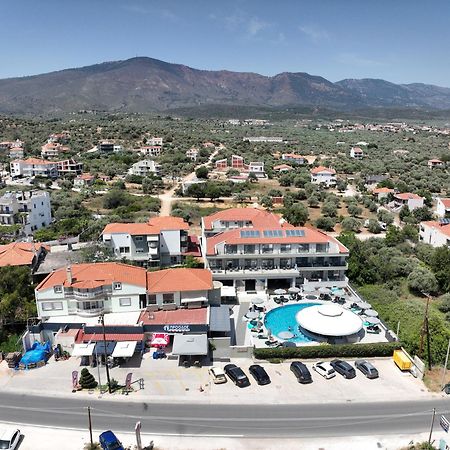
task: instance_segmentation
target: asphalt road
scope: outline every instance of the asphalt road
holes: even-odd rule
[[[437,410],[435,426],[439,428],[439,414],[445,413],[450,418],[450,399],[444,399],[409,402],[388,402],[353,404],[271,405],[217,405],[199,404],[141,403],[125,401],[91,400],[74,399],[0,393],[0,421],[65,428],[87,429],[87,406],[91,406],[94,430],[112,429],[121,432],[133,432],[136,421],[141,420],[143,433],[167,434],[242,437],[308,437],[353,436],[420,433],[429,430],[433,406]]]

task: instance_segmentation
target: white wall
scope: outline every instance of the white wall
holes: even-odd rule
[[[430,226],[425,224],[421,224],[419,233],[422,242],[432,245],[434,247],[440,247],[444,245],[448,245],[448,242],[450,242],[450,237],[442,232],[439,228]]]
[[[180,230],[165,230],[161,231],[160,238],[160,250],[161,254],[179,255],[181,251],[180,240]]]

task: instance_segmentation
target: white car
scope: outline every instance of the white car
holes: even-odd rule
[[[312,367],[315,371],[326,379],[328,379],[332,378],[336,376],[336,373],[334,369],[329,362],[318,362],[312,365]]]
[[[17,449],[20,442],[21,435],[20,430],[12,428],[0,428],[0,449],[13,450]]]
[[[211,367],[209,370],[209,374],[210,374],[213,380],[214,384],[219,384],[226,383],[227,379],[225,373],[221,368],[217,367]]]

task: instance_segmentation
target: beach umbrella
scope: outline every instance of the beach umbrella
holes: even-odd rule
[[[360,301],[361,302],[356,302],[357,305],[362,309],[371,309],[371,305],[370,304],[366,302]]]
[[[309,285],[304,285],[303,288],[303,292],[315,292],[316,290],[317,289],[313,286]]]
[[[255,305],[259,305],[264,303],[266,301],[263,298],[259,297],[254,297],[251,301],[252,304]]]
[[[322,287],[318,289],[319,293],[324,294],[328,294],[332,291],[328,288],[326,287]]]
[[[255,319],[259,317],[259,312],[257,311],[248,311],[246,315],[247,318],[251,319]]]
[[[374,317],[378,316],[378,312],[372,309],[368,309],[364,311],[364,314],[369,317]]]
[[[282,295],[286,294],[286,290],[284,289],[277,289],[275,290],[274,291],[275,295]]]
[[[301,291],[301,289],[297,287],[290,287],[288,290],[288,292],[293,294],[300,293]]]
[[[377,317],[367,317],[366,321],[371,323],[373,325],[382,323],[381,322],[381,320]]]

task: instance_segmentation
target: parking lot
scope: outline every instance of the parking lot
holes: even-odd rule
[[[298,404],[348,402],[399,401],[423,399],[442,395],[429,393],[421,381],[416,379],[408,373],[402,373],[391,359],[373,359],[369,360],[379,369],[380,378],[372,380],[368,379],[358,370],[355,378],[347,380],[338,374],[328,381],[312,370],[313,361],[305,362],[312,375],[313,384],[300,384],[290,369],[290,362],[275,364],[260,362],[271,378],[271,385],[259,386],[250,374],[247,367],[255,363],[250,359],[238,359],[231,362],[241,367],[248,376],[251,383],[250,387],[239,388],[228,379],[227,383],[218,385],[213,384],[208,373],[208,367],[179,367],[177,361],[144,359],[138,368],[113,368],[110,376],[123,383],[128,372],[133,372],[133,380],[143,377],[145,385],[144,390],[138,390],[128,396],[127,400],[145,401],[149,400],[175,402],[186,400],[197,402],[219,403],[272,404]],[[49,363],[43,368],[27,371],[14,372],[7,368],[3,362],[0,366],[0,388],[5,391],[25,392],[43,395],[53,392],[57,395],[73,396],[71,389],[71,374],[73,370],[81,370],[78,358],[71,358],[66,361]],[[98,395],[86,391],[75,393],[76,397]],[[103,384],[106,380],[104,366],[100,370]],[[120,399],[125,397],[120,392],[110,397]],[[98,372],[96,368],[89,371],[97,378]],[[223,368],[224,364],[220,362],[217,366]]]

